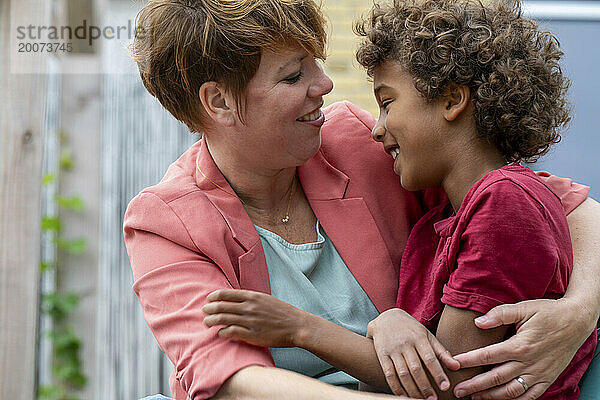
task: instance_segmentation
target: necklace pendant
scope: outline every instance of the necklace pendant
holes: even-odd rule
[[[289,221],[289,217],[287,214],[285,217],[281,219],[281,222],[286,223]]]

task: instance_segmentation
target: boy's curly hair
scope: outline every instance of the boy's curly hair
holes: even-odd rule
[[[355,33],[365,38],[357,51],[356,58],[371,77],[375,69],[385,61],[398,62],[413,78],[415,87],[429,102],[441,95],[450,82],[470,87],[477,130],[480,136],[494,144],[509,162],[524,161],[533,162],[546,153],[551,145],[560,141],[560,131],[570,120],[570,108],[566,99],[566,92],[571,83],[562,73],[559,63],[562,54],[557,39],[549,32],[539,30],[536,22],[522,16],[519,1],[510,6],[498,0],[484,4],[476,0],[392,0],[394,2],[375,4],[370,13],[355,24]]]

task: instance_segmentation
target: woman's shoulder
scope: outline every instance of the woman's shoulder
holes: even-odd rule
[[[205,192],[198,187],[195,176],[195,162],[199,147],[199,143],[195,143],[174,162],[170,165],[162,179],[156,184],[142,189],[129,203],[124,215],[124,231],[139,230],[150,231],[160,236],[194,250],[198,250],[197,235],[192,234],[205,232],[218,230],[222,219]]]
[[[327,160],[335,166],[342,170],[360,169],[363,173],[371,171],[377,174],[386,173],[393,177],[392,158],[384,150],[381,144],[374,141],[371,137],[371,130],[375,123],[375,119],[370,113],[347,101],[332,104],[324,109],[326,120],[321,130],[321,151]]]
[[[375,124],[376,120],[368,111],[364,110],[348,101],[342,101],[333,103],[324,109],[326,120],[325,126],[327,126],[327,122],[335,121],[338,130],[348,125],[352,126],[357,124],[362,126],[362,128],[371,131]]]

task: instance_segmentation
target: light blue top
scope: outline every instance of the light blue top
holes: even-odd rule
[[[318,235],[317,242],[302,244],[291,244],[276,234],[260,227],[256,226],[264,251],[270,279],[271,295],[301,309],[324,318],[361,335],[365,335],[367,324],[379,314],[376,308],[350,271],[318,222],[316,228]],[[304,349],[296,348],[272,348],[271,353],[277,367],[294,371],[331,384],[356,389],[358,380],[343,372],[336,369]]]

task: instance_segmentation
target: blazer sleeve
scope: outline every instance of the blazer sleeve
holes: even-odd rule
[[[545,171],[536,171],[537,176],[543,179],[554,193],[559,197],[567,215],[571,212],[587,199],[590,189],[588,186],[582,185],[574,182],[568,178],[563,178],[552,175]]]
[[[176,400],[191,399],[204,399],[212,397],[227,379],[241,369],[250,365],[273,366],[273,361],[267,349],[253,346],[239,341],[218,337],[217,332],[221,327],[206,327],[203,323],[204,315],[201,310],[208,294],[218,289],[232,287],[220,267],[197,249],[183,223],[170,207],[155,194],[142,192],[132,200],[125,214],[124,229],[124,238],[134,277],[133,289],[141,304],[144,316],[162,351],[169,357],[175,368],[170,382],[172,393]]]

